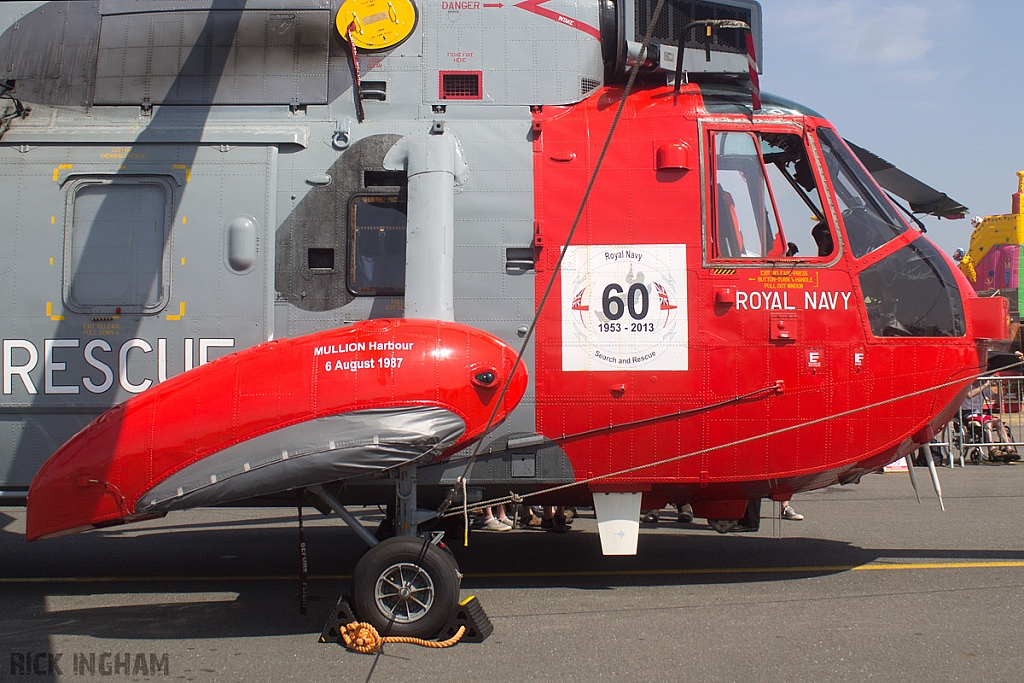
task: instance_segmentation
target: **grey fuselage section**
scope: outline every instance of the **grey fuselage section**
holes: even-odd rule
[[[213,358],[275,338],[291,337],[371,318],[417,315],[458,321],[485,330],[520,349],[536,310],[533,107],[577,104],[599,89],[625,62],[625,45],[643,28],[638,9],[608,0],[549,0],[543,3],[419,2],[404,37],[384,49],[353,52],[346,39],[341,0],[104,0],[73,2],[0,2],[0,187],[6,200],[0,222],[0,317],[2,324],[0,415],[0,501],[22,499],[39,467],[66,440],[109,407]],[[522,403],[489,438],[536,433],[533,378]],[[748,69],[745,55],[716,52],[712,67]],[[729,12],[738,7],[759,19],[759,6],[750,0],[722,0]],[[532,342],[523,359],[532,368]],[[434,148],[449,156],[439,163]]]
[[[0,221],[0,316],[3,320],[3,388],[0,397],[0,491],[13,498],[23,495],[38,468],[64,441],[110,406],[209,359],[274,338],[299,335],[370,318],[404,316],[403,267],[405,229],[392,220],[406,210],[407,177],[384,168],[384,157],[398,141],[442,133],[457,138],[469,169],[463,183],[451,188],[454,226],[454,319],[493,333],[519,348],[534,311],[531,103],[579,101],[581,89],[601,85],[600,51],[580,51],[576,70],[548,59],[548,78],[524,77],[538,56],[506,44],[507,25],[486,26],[482,11],[450,11],[422,2],[415,32],[396,49],[359,55],[363,83],[356,93],[348,48],[334,26],[340,2],[104,2],[5,3],[0,8],[0,45],[17,98],[32,112],[12,122],[0,141],[0,181],[8,207]],[[436,73],[489,70],[477,100],[442,99]],[[532,390],[498,435],[534,431]],[[565,40],[557,23],[536,21],[534,30]],[[366,117],[358,123],[357,96]]]

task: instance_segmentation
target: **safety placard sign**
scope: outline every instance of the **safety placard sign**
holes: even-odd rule
[[[679,244],[669,245],[595,245],[571,246],[566,249],[561,271],[562,371],[602,371],[625,370],[643,371],[688,370],[688,334],[686,298],[686,246]]]

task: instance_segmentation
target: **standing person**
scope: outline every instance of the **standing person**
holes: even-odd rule
[[[678,511],[677,522],[681,524],[688,524],[693,522],[694,516],[692,506],[688,503],[675,503]]]
[[[505,508],[503,504],[496,505],[498,506],[484,508],[483,514],[482,529],[490,531],[508,531],[512,529],[514,525],[512,521],[508,519],[505,512]]]
[[[795,521],[800,521],[804,520],[804,516],[796,511],[791,504],[791,500],[787,499],[781,503],[782,507],[781,518],[786,520]]]

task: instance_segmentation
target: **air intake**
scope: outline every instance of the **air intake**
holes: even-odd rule
[[[759,3],[753,0],[675,0],[665,3],[653,31],[652,42],[658,45],[676,46],[678,41],[679,32],[685,29],[691,22],[703,20],[739,20],[751,27],[758,64],[757,72],[761,71],[762,42],[761,9]],[[704,30],[700,27],[694,27],[688,32],[684,48],[688,54],[684,66],[690,73],[728,73],[747,74],[745,31],[736,29],[717,29],[713,31],[710,43],[712,62],[705,62],[705,45]],[[650,25],[658,0],[635,0],[633,41],[641,43]]]
[[[445,71],[440,73],[439,92],[439,99],[446,100],[479,100],[483,98],[482,87],[482,71]]]

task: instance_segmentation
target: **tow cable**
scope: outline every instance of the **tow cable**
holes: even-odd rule
[[[466,631],[466,626],[460,626],[456,633],[449,639],[442,641],[431,641],[413,637],[399,636],[391,636],[381,637],[373,625],[365,622],[352,622],[343,626],[340,633],[342,639],[346,647],[359,653],[370,654],[378,652],[385,643],[408,643],[433,648],[445,648],[457,644]]]

